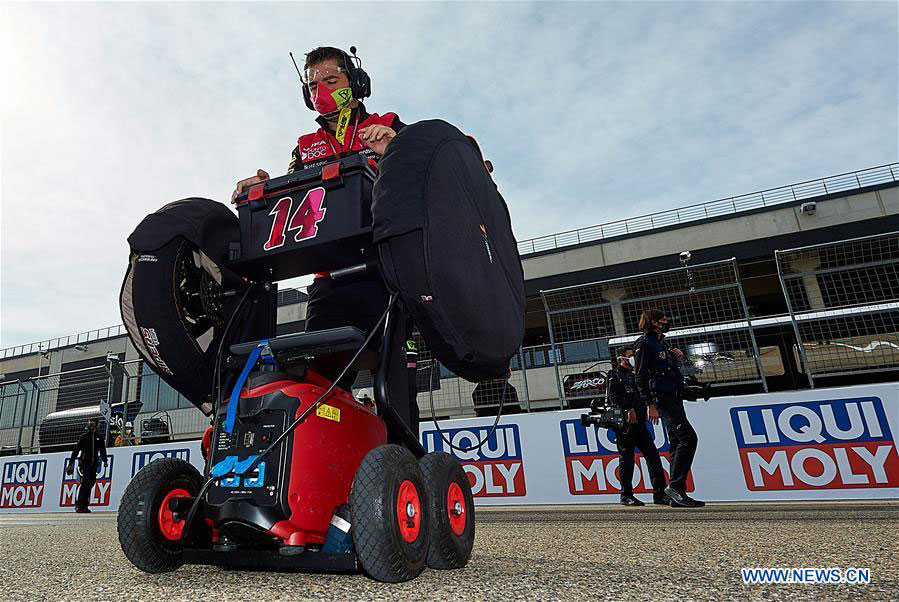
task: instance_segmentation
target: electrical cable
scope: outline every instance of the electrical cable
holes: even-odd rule
[[[442,439],[451,449],[461,452],[468,452],[482,447],[493,435],[496,429],[501,416],[505,401],[506,394],[509,384],[509,378],[505,379],[501,395],[500,404],[496,418],[491,428],[488,432],[477,444],[470,447],[464,448],[456,446],[447,438],[444,432],[440,427],[436,415],[433,400],[433,368],[437,361],[432,359],[429,377],[429,401],[431,412],[431,416],[436,428]]]
[[[251,464],[238,475],[234,469],[217,477],[210,476],[195,499],[187,516],[182,534],[182,540],[185,538],[199,506],[199,502],[205,495],[212,483],[230,476],[241,476],[251,473],[266,456],[292,432],[300,423],[326,399],[365,349],[378,331],[389,313],[394,307],[396,296],[391,296],[387,308],[371,331],[340,373],[332,381],[330,386],[319,396],[317,400],[306,409],[264,450],[255,458]],[[215,420],[216,426],[215,433],[219,422]],[[210,460],[213,455],[210,450]]]
[[[362,344],[339,374],[333,379],[330,386],[320,395],[318,399],[305,410],[281,433],[241,474],[249,474],[259,463],[266,456],[304,420],[313,411],[323,403],[324,399],[329,396],[338,383],[345,375],[368,345],[380,328],[389,313],[392,309],[395,303],[395,297],[391,297],[389,302],[387,308],[366,338]]]
[[[212,441],[214,442],[218,433],[218,422],[215,418],[219,408],[221,397],[221,362],[223,354],[225,341],[227,340],[227,335],[237,315],[242,308],[250,292],[257,282],[251,281],[238,302],[227,323],[222,335],[217,352],[215,368],[215,373],[213,385],[213,395],[214,405],[212,414],[213,416],[213,434]],[[211,469],[212,454],[211,449],[208,455],[206,468],[207,472]]]
[[[215,420],[220,405],[221,393],[221,362],[227,335],[236,317],[242,308],[250,292],[257,283],[251,280],[227,322],[221,337],[217,352],[213,384],[213,397],[214,405],[212,413],[213,417],[213,435],[211,445],[214,445],[218,431],[218,420]],[[208,481],[203,487],[192,505],[187,518],[192,518],[198,503],[208,487]],[[210,472],[213,455],[210,448],[206,463],[206,472]],[[190,526],[190,521],[186,521],[185,527],[182,534],[182,539],[186,536]]]

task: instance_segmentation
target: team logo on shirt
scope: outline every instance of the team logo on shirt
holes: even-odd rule
[[[322,158],[328,155],[330,150],[324,140],[319,140],[314,142],[307,147],[301,149],[301,159],[304,163],[315,159]]]

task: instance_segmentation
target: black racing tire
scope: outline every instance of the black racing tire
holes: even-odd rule
[[[467,564],[471,556],[475,535],[475,512],[472,492],[468,477],[458,460],[444,452],[431,452],[423,457],[419,462],[424,477],[429,501],[430,529],[430,545],[426,564],[431,568],[441,570],[462,568]]]
[[[160,525],[159,512],[163,501],[169,493],[179,489],[186,491],[193,497],[199,494],[202,484],[202,478],[196,468],[184,460],[173,458],[164,458],[155,460],[140,470],[126,488],[119,508],[117,524],[120,544],[124,553],[134,566],[147,573],[160,573],[174,571],[182,565],[182,541],[172,541],[163,534]]]
[[[353,522],[352,531],[356,554],[365,573],[377,581],[396,583],[412,579],[419,575],[425,567],[429,543],[429,518],[427,496],[424,478],[415,457],[404,447],[397,445],[382,445],[371,450],[363,459],[356,473],[350,496],[350,504]],[[413,517],[405,516],[401,525],[398,504],[413,511]]]

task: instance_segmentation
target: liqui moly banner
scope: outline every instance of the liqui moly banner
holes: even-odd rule
[[[29,460],[25,459],[5,462],[2,469],[2,486],[0,486],[0,508],[6,510],[23,509],[34,510],[42,507],[46,483],[47,459]]]
[[[80,487],[81,474],[80,467],[76,465],[69,470],[69,453],[52,453],[0,458],[0,512],[46,512],[73,511]],[[173,444],[160,444],[113,448],[108,448],[108,462],[104,465],[101,461],[97,469],[95,483],[89,497],[89,507],[93,512],[117,510],[124,491],[130,480],[139,469],[157,458],[176,457],[192,463],[202,472],[203,466],[198,440]]]
[[[113,479],[112,478],[115,454],[110,453],[106,464],[101,462],[96,468],[96,481],[88,499],[88,506],[94,509],[109,506]],[[61,509],[74,508],[80,491],[81,469],[77,464],[66,457],[63,463],[62,481],[59,493],[59,505]]]
[[[700,441],[687,486],[693,496],[708,501],[859,499],[899,499],[899,456],[896,449],[899,432],[899,382],[872,385],[719,398],[684,404]],[[443,451],[457,457],[467,474],[477,505],[616,503],[621,487],[615,432],[580,424],[581,409],[503,416],[492,433],[493,417],[441,421],[440,432],[430,420],[422,420],[421,439],[426,451]],[[65,453],[0,458],[0,512],[70,511],[79,487],[77,478],[65,474]],[[117,510],[124,489],[133,476],[156,458],[180,458],[202,469],[199,441],[109,449],[109,466],[99,468],[91,500],[93,511]],[[646,462],[638,451],[632,485],[635,493],[648,501],[651,488]],[[669,467],[670,444],[664,426],[648,424],[666,472]]]
[[[899,458],[882,400],[876,396],[808,402],[771,404],[731,408],[730,412],[747,488],[751,491],[770,491],[899,487]]]
[[[561,421],[560,426],[563,451],[568,482],[568,492],[574,496],[610,493],[620,493],[621,487],[618,469],[620,459],[617,449],[615,432],[608,429],[581,425],[579,417]],[[636,449],[635,466],[632,487],[634,493],[653,493],[649,471],[645,458]],[[646,427],[653,436],[655,446],[659,452],[664,471],[667,479],[670,466],[670,448],[664,427],[647,422]],[[687,491],[691,494],[695,489],[691,472],[688,476]]]
[[[454,428],[442,429],[442,434],[435,430],[424,430],[422,434],[423,444],[428,451],[444,451],[456,456],[462,463],[464,469],[468,476],[474,498],[512,498],[527,497],[527,487],[522,459],[520,431],[517,423],[498,424],[495,430],[491,430],[491,425],[463,428]],[[478,442],[484,442],[478,447]]]
[[[715,398],[707,402],[685,402],[688,415],[699,437],[698,449],[688,480],[688,491],[700,500],[721,501],[899,498],[899,459],[896,442],[899,431],[899,382],[851,387]],[[462,451],[487,435],[494,419],[488,417],[441,422],[442,437],[430,422],[422,421],[422,443],[428,451],[443,450],[459,459],[468,474],[477,505],[615,503],[620,493],[619,462],[615,434],[607,429],[580,425],[580,410],[513,415],[501,418],[496,435],[491,435],[480,451]],[[648,501],[651,490],[647,464],[638,450],[632,484],[634,492]],[[671,448],[664,426],[647,423],[668,475]],[[510,487],[497,465],[508,461],[522,487]],[[515,437],[507,440],[507,429],[516,426]],[[487,494],[488,485],[500,493]],[[488,484],[487,471],[494,472]]]

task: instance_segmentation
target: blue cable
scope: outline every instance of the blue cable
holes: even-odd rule
[[[225,432],[230,435],[233,431],[239,399],[240,392],[247,379],[250,372],[255,365],[262,352],[263,348],[268,344],[268,340],[261,340],[249,355],[247,362],[242,371],[231,393],[225,424]]]

